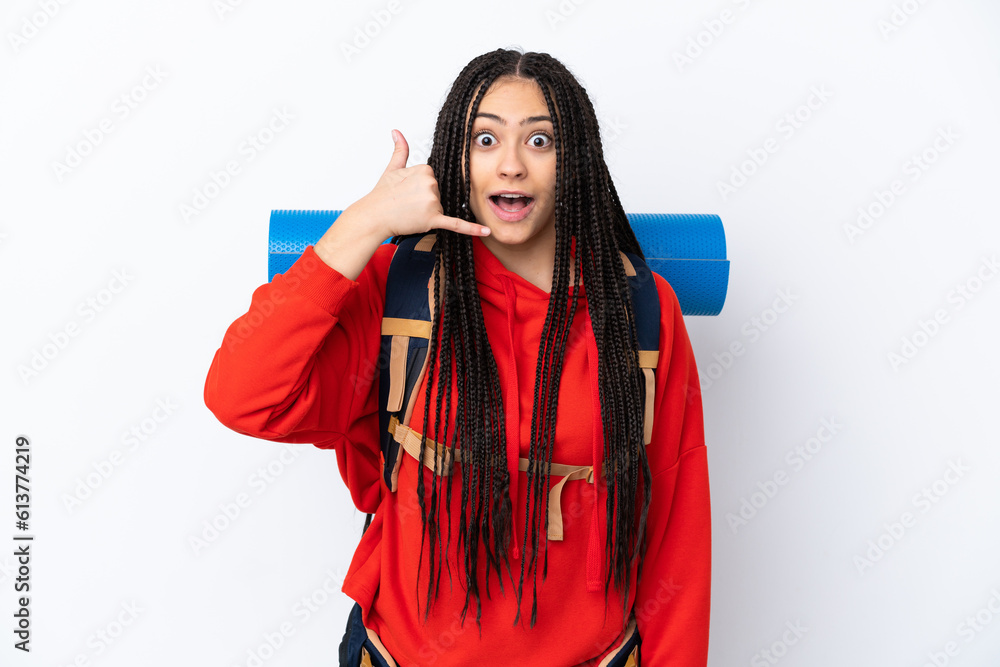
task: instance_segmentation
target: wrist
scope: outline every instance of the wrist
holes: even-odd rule
[[[314,251],[322,261],[352,281],[356,280],[379,245],[385,240],[376,225],[368,224],[367,216],[352,206],[342,212],[328,230],[314,245]]]

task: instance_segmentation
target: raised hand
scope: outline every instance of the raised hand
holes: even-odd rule
[[[350,279],[356,279],[376,249],[384,240],[393,236],[420,233],[435,229],[445,229],[468,235],[484,236],[489,234],[489,229],[479,224],[444,215],[437,181],[430,166],[424,164],[405,167],[409,151],[408,144],[400,131],[393,130],[394,149],[388,165],[372,191],[343,211],[336,221],[315,245],[315,250],[322,260]]]

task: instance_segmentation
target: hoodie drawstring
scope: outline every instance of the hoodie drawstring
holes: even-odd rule
[[[600,485],[604,483],[602,473],[602,463],[604,447],[604,437],[599,388],[599,356],[589,312],[585,322],[590,331],[587,337],[587,347],[592,393],[593,459],[594,500],[587,556],[587,592],[601,592],[601,554],[599,549],[600,541],[600,514],[598,510],[600,495]]]
[[[512,281],[506,276],[499,276],[504,291],[507,317],[508,356],[505,361],[507,366],[507,381],[506,394],[509,404],[505,405],[506,421],[507,463],[510,482],[510,492],[512,512],[511,523],[511,534],[514,560],[520,559],[519,540],[516,518],[518,511],[519,485],[520,429],[519,397],[517,365],[514,355],[514,341],[513,328],[515,320],[516,292]]]
[[[511,531],[512,535],[512,553],[515,560],[521,557],[518,531],[516,527],[516,518],[519,494],[519,463],[521,447],[520,408],[520,398],[518,386],[517,361],[514,355],[514,326],[516,319],[515,309],[517,297],[515,286],[509,277],[500,275],[499,279],[502,285],[506,304],[508,347],[508,355],[505,361],[507,368],[506,404],[505,409],[506,416],[507,462],[510,479],[510,491],[512,511]],[[599,509],[600,485],[605,483],[601,474],[604,446],[604,435],[601,411],[599,383],[599,355],[589,313],[586,317],[586,325],[589,330],[587,341],[588,364],[592,391],[593,455],[593,468],[594,500],[588,544],[586,571],[588,592],[602,593],[602,589],[601,516]]]

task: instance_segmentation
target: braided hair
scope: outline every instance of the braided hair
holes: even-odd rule
[[[531,428],[524,540],[532,548],[522,557],[517,589],[518,623],[526,570],[532,580],[531,627],[536,623],[539,534],[547,535],[549,474],[555,436],[557,400],[564,355],[579,299],[570,297],[571,269],[573,294],[578,294],[582,278],[598,353],[598,379],[604,442],[602,469],[607,489],[607,511],[605,604],[612,580],[627,605],[631,567],[637,562],[641,574],[645,527],[651,494],[651,476],[643,442],[644,384],[638,358],[633,308],[619,250],[642,255],[605,163],[596,113],[585,90],[564,65],[548,54],[499,49],[473,59],[457,76],[439,113],[428,163],[438,181],[443,214],[474,221],[470,200],[470,134],[480,102],[499,78],[534,80],[540,87],[554,125],[556,154],[555,219],[556,241],[551,293],[538,354]],[[438,229],[434,278],[433,321],[428,360],[420,460],[424,460],[436,363],[440,368],[434,420],[435,439],[449,448],[452,462],[460,442],[462,473],[458,552],[464,559],[465,593],[462,621],[475,598],[477,626],[481,626],[479,540],[486,556],[485,587],[489,598],[491,573],[495,571],[503,591],[502,564],[511,575],[508,551],[512,527],[509,474],[506,461],[505,419],[498,368],[490,347],[476,285],[472,237]],[[450,545],[452,479],[432,474],[430,507],[426,507],[424,474],[418,474],[417,492],[423,528],[418,569],[422,567],[425,538],[430,540],[425,619],[439,588],[444,552],[436,553],[442,542],[438,514],[444,491],[449,515],[446,545]],[[457,390],[457,405],[442,398],[451,396],[453,381]],[[542,576],[547,576],[547,536]],[[448,430],[454,411],[454,433]]]

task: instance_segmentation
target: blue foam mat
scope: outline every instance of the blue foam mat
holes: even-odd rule
[[[724,304],[728,288],[729,264],[726,255],[724,228],[718,214],[662,214],[628,213],[627,217],[638,239],[650,268],[668,281],[676,294],[684,315],[718,316]],[[309,245],[313,244],[321,237],[340,214],[340,210],[272,210],[270,219],[268,263],[268,279],[286,271]]]

